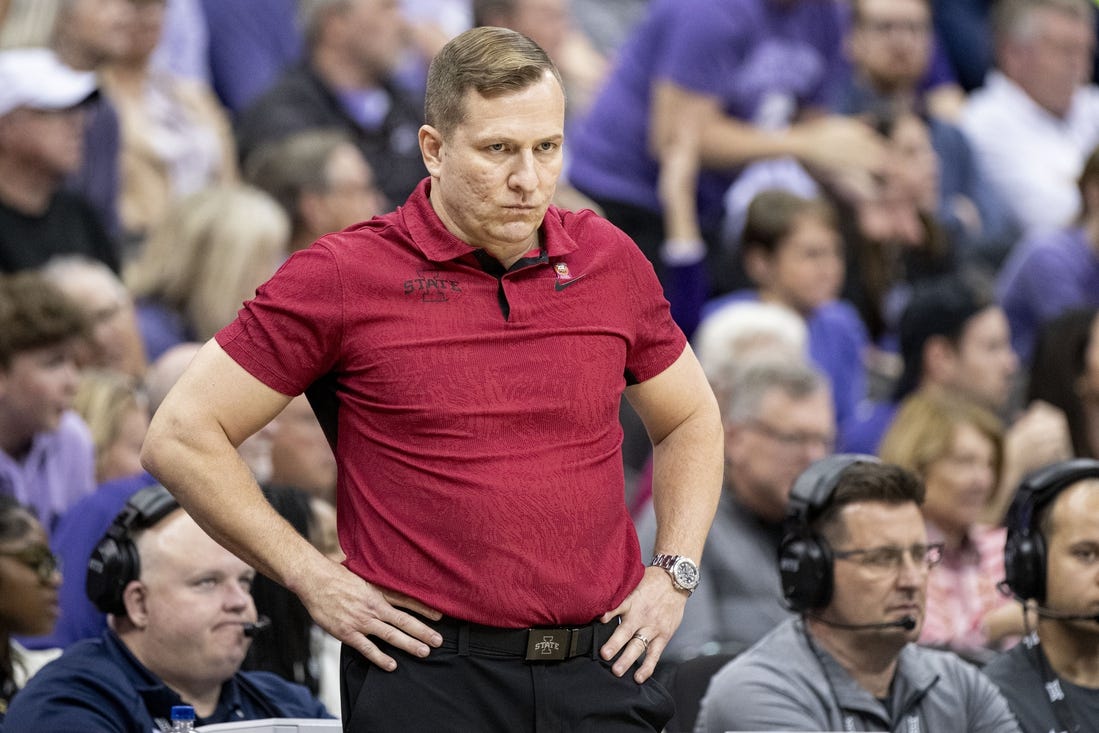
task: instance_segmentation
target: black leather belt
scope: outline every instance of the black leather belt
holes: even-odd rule
[[[583,626],[516,629],[507,629],[470,623],[444,616],[440,621],[423,620],[442,634],[445,646],[457,647],[459,654],[499,656],[518,658],[528,661],[559,661],[581,656],[597,657],[599,649],[610,637],[619,623],[618,617],[605,624],[597,621]]]

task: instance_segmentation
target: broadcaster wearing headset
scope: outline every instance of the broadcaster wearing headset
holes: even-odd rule
[[[940,548],[928,545],[920,508],[924,488],[910,472],[865,455],[839,454],[813,463],[796,481],[790,498],[790,513],[779,557],[784,599],[801,616],[786,621],[715,675],[703,700],[696,730],[705,733],[733,730],[823,730],[958,733],[1011,733],[1019,731],[1005,700],[986,677],[951,653],[922,648],[914,644],[923,618],[927,575],[940,556]]]
[[[73,643],[60,658],[43,668],[14,699],[5,720],[6,731],[82,731],[147,733],[151,730],[166,730],[172,705],[194,705],[199,725],[267,718],[331,718],[306,689],[269,673],[238,671],[250,643],[246,630],[258,626],[250,590],[254,570],[212,540],[160,485],[137,491],[113,523],[88,560],[87,594],[99,609],[109,614],[109,628],[102,636]]]
[[[1008,514],[1008,535],[1005,547],[1006,584],[1019,600],[1025,600],[1038,617],[1037,626],[1021,643],[988,664],[985,671],[1005,695],[1024,733],[1099,731],[1099,460],[1076,459],[1058,463],[1033,473],[1021,483]]]

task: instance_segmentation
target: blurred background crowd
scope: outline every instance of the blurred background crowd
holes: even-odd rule
[[[1098,3],[1087,0],[0,0],[0,488],[33,510],[72,577],[44,571],[37,581],[59,591],[64,614],[53,630],[0,618],[28,647],[62,647],[97,630],[79,628],[87,551],[129,495],[150,481],[137,458],[150,415],[192,355],[293,252],[332,232],[400,205],[425,174],[417,144],[427,63],[446,40],[474,25],[510,26],[541,44],[561,68],[568,95],[566,170],[556,195],[559,206],[595,209],[631,235],[656,268],[676,320],[690,337],[718,396],[726,427],[726,493],[706,552],[703,585],[667,655],[679,659],[750,644],[782,618],[773,558],[790,484],[810,461],[837,450],[874,453],[916,472],[926,482],[928,530],[948,548],[932,582],[922,641],[977,657],[1015,640],[1022,629],[989,578],[1002,577],[1003,513],[1022,474],[1069,456],[1099,457],[1099,90],[1095,84]],[[305,398],[296,399],[270,428],[241,445],[241,453],[294,525],[334,556],[336,476],[331,450]],[[260,612],[301,629],[294,643],[255,643],[250,662],[327,694],[329,710],[339,710],[331,669],[334,652],[299,606],[261,578],[254,589]],[[652,540],[647,438],[624,405],[624,468],[644,554]],[[19,684],[8,655],[3,689]]]

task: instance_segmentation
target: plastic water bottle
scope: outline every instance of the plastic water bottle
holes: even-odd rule
[[[188,733],[195,731],[195,711],[193,707],[189,705],[180,705],[171,707],[171,733]]]

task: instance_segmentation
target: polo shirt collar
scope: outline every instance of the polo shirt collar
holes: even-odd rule
[[[811,649],[818,657],[840,706],[844,709],[875,716],[887,722],[892,718],[911,713],[923,697],[939,680],[939,675],[934,671],[920,664],[919,651],[912,643],[907,644],[901,649],[895,670],[891,697],[892,711],[885,711],[884,706],[859,684],[853,678],[831,654],[814,642]],[[796,622],[808,637],[809,632],[805,630],[803,621]]]
[[[145,705],[150,717],[156,719],[161,716],[169,714],[173,705],[189,704],[139,661],[114,632],[108,629],[104,633],[104,641]],[[223,683],[214,714],[195,723],[200,724],[216,722],[225,722],[236,719],[232,714],[243,707],[240,688],[234,677]]]
[[[423,179],[401,208],[400,214],[414,244],[428,260],[435,262],[453,261],[477,250],[448,231],[429,201],[431,177]],[[566,232],[562,218],[568,214],[551,205],[547,211],[540,229],[542,245],[550,259],[567,255],[578,248],[576,241]]]

